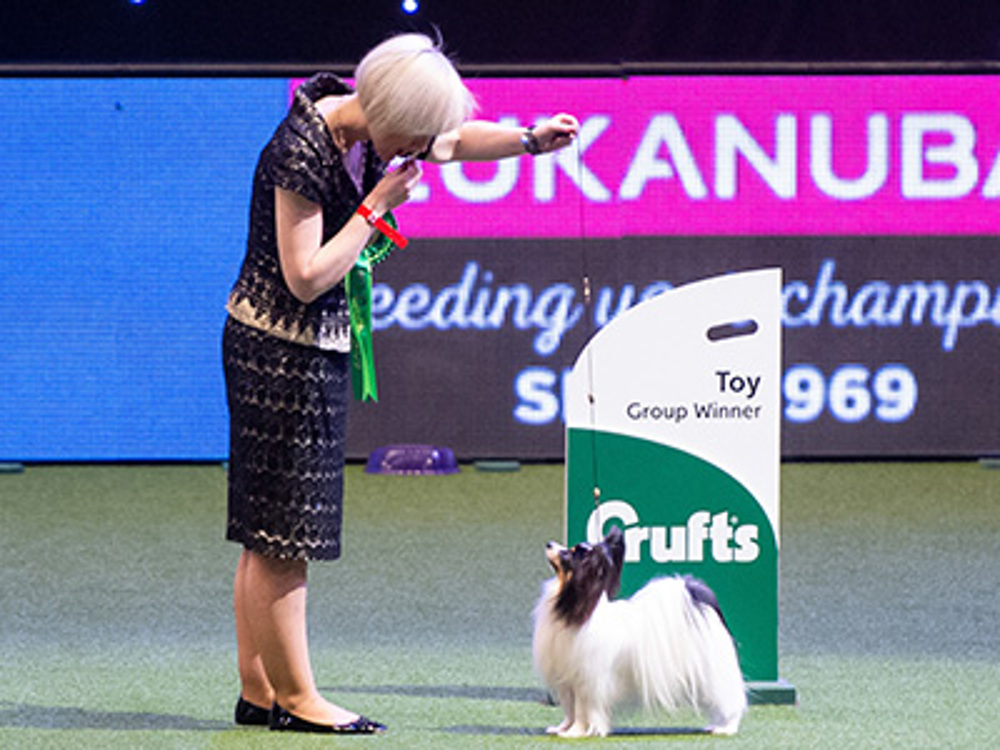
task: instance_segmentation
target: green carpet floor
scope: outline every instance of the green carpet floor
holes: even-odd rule
[[[229,588],[238,547],[222,541],[226,476],[218,466],[96,466],[30,466],[24,473],[0,475],[0,748],[301,748],[373,745],[383,748],[521,748],[573,746],[541,733],[560,713],[544,703],[530,660],[530,610],[547,570],[541,553],[545,540],[561,535],[562,466],[529,466],[516,473],[481,473],[470,467],[451,477],[378,477],[349,466],[344,559],[311,568],[310,634],[318,683],[331,698],[390,724],[390,733],[373,739],[294,736],[233,727],[230,717],[237,690]],[[737,738],[722,739],[676,733],[672,728],[696,725],[695,717],[623,717],[613,738],[579,743],[586,747],[809,748],[984,748],[996,746],[1000,725],[1000,472],[971,464],[863,464],[787,464],[782,470],[781,676],[795,685],[800,701],[797,707],[754,706]]]

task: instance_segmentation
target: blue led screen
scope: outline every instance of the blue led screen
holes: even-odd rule
[[[0,207],[0,319],[4,320],[0,361],[0,458],[22,460],[181,460],[220,457],[226,454],[225,407],[219,351],[225,299],[244,249],[250,184],[256,156],[288,105],[286,80],[118,79],[0,79],[0,177],[5,189]]]

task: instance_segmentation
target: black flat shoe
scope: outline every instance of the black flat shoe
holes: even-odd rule
[[[271,730],[334,734],[378,734],[386,731],[386,726],[360,715],[357,719],[350,723],[337,725],[319,724],[300,718],[279,706],[276,702],[270,712],[269,726]]]
[[[265,708],[249,702],[239,696],[235,709],[235,722],[237,725],[250,726],[265,726],[269,724],[269,717],[270,713],[269,709]]]

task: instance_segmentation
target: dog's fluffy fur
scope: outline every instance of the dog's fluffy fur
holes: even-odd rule
[[[733,641],[714,594],[704,583],[689,577],[655,578],[628,600],[610,600],[618,588],[624,557],[624,543],[621,532],[614,527],[602,543],[591,545],[584,543],[569,549],[550,541],[545,553],[557,576],[545,583],[534,613],[533,654],[536,668],[566,713],[563,722],[547,731],[564,737],[605,736],[610,732],[612,705],[623,700],[637,700],[648,709],[695,708],[710,720],[709,732],[735,735],[747,706],[746,691]]]

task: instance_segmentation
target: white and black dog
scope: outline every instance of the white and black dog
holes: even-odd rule
[[[705,584],[691,577],[665,577],[652,580],[630,599],[611,601],[619,586],[625,549],[621,531],[614,527],[602,543],[581,543],[570,549],[551,541],[545,553],[557,576],[546,581],[534,613],[533,655],[536,668],[566,713],[563,722],[547,731],[564,737],[605,736],[611,731],[611,710],[618,701],[637,700],[647,709],[695,708],[709,719],[708,731],[719,734],[736,734],[747,706],[746,690],[733,640],[714,594]]]

